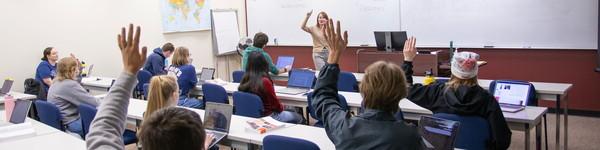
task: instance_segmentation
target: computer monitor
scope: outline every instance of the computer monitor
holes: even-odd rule
[[[528,102],[529,97],[529,93],[531,86],[530,84],[513,82],[507,81],[497,81],[494,88],[494,92],[493,95],[498,102],[498,103],[502,104],[506,104],[517,105],[526,106]]]
[[[402,51],[404,46],[404,44],[407,39],[407,35],[406,31],[376,31],[374,32],[377,48],[378,50],[391,52],[392,51]]]
[[[279,56],[277,60],[276,67],[279,69],[281,69],[287,66],[293,66],[294,61],[294,57],[292,56]]]
[[[454,149],[454,142],[456,138],[460,124],[460,122],[439,118],[435,117],[425,116],[421,116],[421,118],[419,121],[419,131],[422,136],[424,144],[428,149]]]

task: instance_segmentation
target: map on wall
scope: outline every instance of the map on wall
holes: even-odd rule
[[[172,32],[194,31],[201,30],[209,30],[211,25],[210,20],[210,5],[211,0],[161,0],[161,6],[163,30],[165,33]]]

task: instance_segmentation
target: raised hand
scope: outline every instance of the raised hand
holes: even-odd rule
[[[124,71],[131,74],[136,74],[137,72],[142,66],[145,63],[147,51],[147,47],[143,47],[140,54],[139,48],[140,32],[141,29],[138,25],[134,34],[133,28],[133,24],[130,24],[128,33],[126,35],[126,30],[124,26],[121,31],[122,32],[118,36],[118,45],[121,51],[122,59],[124,67]]]
[[[416,56],[417,51],[416,48],[416,39],[415,37],[411,37],[405,41],[403,52],[404,56],[404,61],[408,61],[412,62]]]
[[[348,42],[348,35],[347,31],[344,31],[344,34],[342,38],[341,31],[341,26],[339,21],[337,21],[337,27],[334,27],[332,19],[329,19],[328,23],[323,30],[323,34],[329,46],[329,56],[327,62],[330,64],[337,64],[339,61],[340,56],[342,52],[346,49]]]
[[[308,15],[306,16],[311,16],[313,12],[313,10],[312,10],[306,14]]]

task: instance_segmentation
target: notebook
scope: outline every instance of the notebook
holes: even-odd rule
[[[213,134],[214,138],[209,147],[209,148],[213,146],[221,140],[228,134],[232,116],[233,110],[233,106],[228,104],[206,102],[205,112],[204,117],[204,126],[207,134]]]
[[[200,73],[197,77],[198,77],[198,81],[197,85],[201,85],[205,83],[206,83],[207,80],[212,80],[214,76],[215,69],[213,68],[202,68],[201,72]]]
[[[10,91],[13,84],[14,80],[6,79],[8,80],[5,80],[1,89],[0,90],[0,96],[4,96],[8,94]]]
[[[456,138],[460,124],[459,122],[440,118],[428,116],[421,116],[419,123],[419,132],[421,133],[423,142],[426,149],[454,149],[454,142]]]
[[[294,58],[293,56],[278,56],[277,63],[276,62],[276,67],[279,69],[281,69],[287,66],[293,66]]]
[[[290,72],[288,81],[287,86],[286,88],[275,91],[278,93],[295,95],[305,93],[309,91],[315,78],[315,74],[313,71],[307,70],[305,70],[295,69]]]
[[[493,95],[500,105],[501,110],[505,112],[517,112],[523,110],[526,106],[528,102],[531,85],[526,83],[521,83],[506,81],[497,81],[495,87]]]

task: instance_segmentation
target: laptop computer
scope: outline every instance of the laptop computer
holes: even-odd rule
[[[276,67],[279,69],[281,69],[287,66],[293,66],[294,58],[293,56],[279,56],[277,60]]]
[[[92,65],[94,64],[90,65],[87,72],[86,77],[91,77],[92,73],[91,75],[94,65]]]
[[[425,149],[454,149],[454,142],[456,138],[460,124],[460,122],[445,119],[429,116],[421,116],[419,123],[419,132],[422,136],[423,144],[424,142]]]
[[[204,124],[205,130],[207,134],[213,134],[214,138],[209,147],[209,148],[213,146],[221,140],[228,134],[232,116],[233,110],[233,106],[228,104],[206,102],[205,112],[204,117]]]
[[[207,80],[212,80],[214,76],[215,70],[215,68],[202,68],[201,72],[200,73],[197,77],[198,77],[198,81],[197,85],[201,85],[205,83],[206,83]]]
[[[295,95],[305,93],[309,91],[315,78],[315,72],[309,70],[305,70],[295,69],[290,72],[288,81],[287,86],[286,88],[275,91],[278,93]]]
[[[16,100],[15,103],[15,105],[11,114],[11,116],[9,122],[15,124],[19,124],[25,122],[26,117],[27,119],[27,115],[29,112],[30,106],[31,108],[32,101],[26,100]]]
[[[8,94],[10,91],[13,84],[14,80],[6,79],[8,80],[5,80],[1,89],[0,90],[0,96],[4,96]]]
[[[513,82],[507,81],[497,81],[495,86],[493,95],[498,102],[502,111],[507,112],[517,112],[523,110],[526,106],[528,102],[529,97],[529,93],[531,86],[530,84]]]

